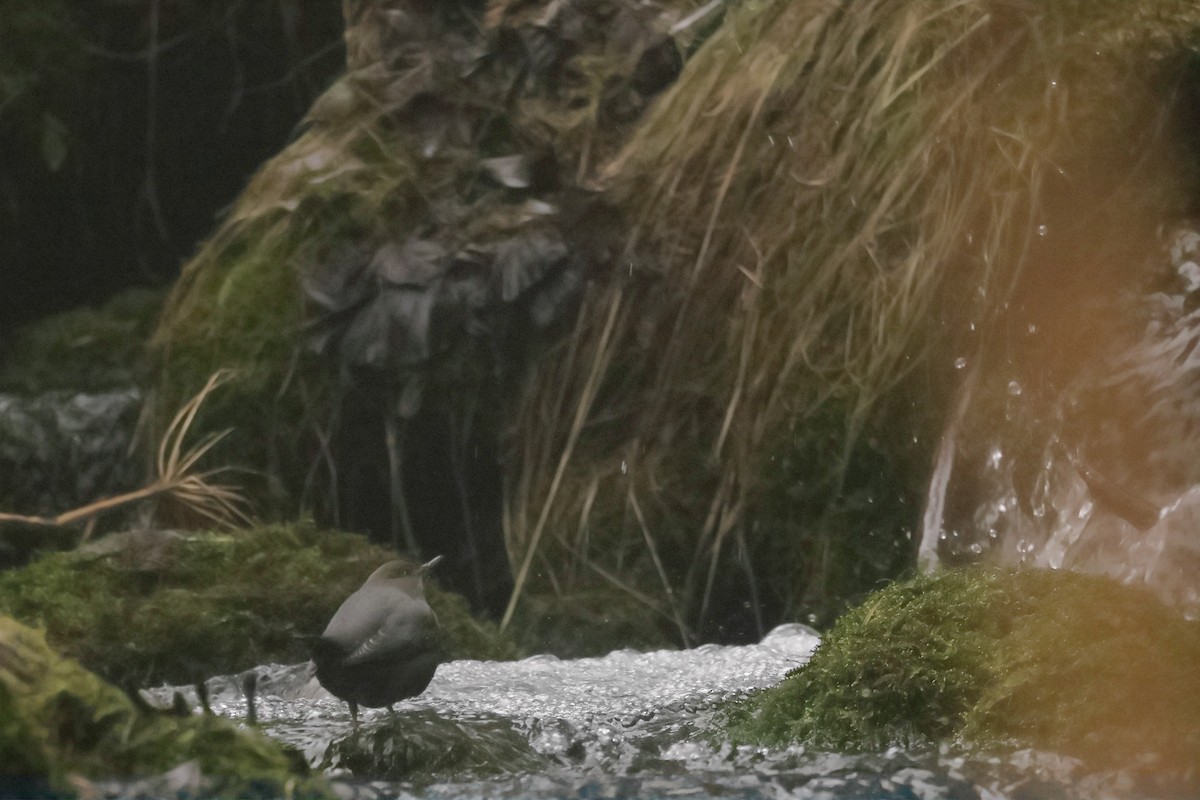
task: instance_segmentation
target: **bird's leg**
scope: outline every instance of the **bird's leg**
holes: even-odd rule
[[[191,715],[191,709],[182,695],[179,691],[175,691],[173,696],[171,713],[178,717],[187,717]]]
[[[213,713],[210,705],[209,696],[206,684],[202,681],[195,683],[195,687],[200,704],[205,713],[210,715]]]
[[[250,670],[243,677],[242,685],[247,704],[247,723],[252,726],[257,724],[256,704],[255,705],[258,676],[256,671]]]

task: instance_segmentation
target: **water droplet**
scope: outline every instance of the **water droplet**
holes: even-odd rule
[[[622,460],[620,470],[622,474],[626,474],[628,470],[627,462],[624,460]]]
[[[1037,228],[1037,232],[1039,237],[1045,237],[1048,232],[1048,226],[1045,224],[1039,224]]]
[[[1027,328],[1029,334],[1036,334],[1038,329],[1036,325],[1032,323],[1030,323]]]
[[[1020,396],[1022,392],[1022,388],[1019,382],[1015,380],[1011,380],[1008,384],[1007,389],[1009,396]]]
[[[964,357],[959,357],[955,360],[954,365],[955,369],[962,370],[967,364],[967,359]]]
[[[989,452],[987,462],[989,466],[994,469],[998,469],[1001,465],[1003,461],[1003,453],[999,446],[993,446]]]

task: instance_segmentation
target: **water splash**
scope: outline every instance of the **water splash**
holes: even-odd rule
[[[1091,775],[1074,759],[1026,750],[965,756],[947,747],[914,753],[895,748],[881,753],[826,753],[795,746],[783,748],[737,747],[721,740],[714,723],[720,704],[774,684],[810,657],[820,638],[804,625],[785,625],[775,629],[758,644],[735,647],[709,645],[686,651],[614,652],[601,658],[565,660],[543,655],[513,662],[455,661],[442,665],[429,689],[421,696],[388,709],[364,710],[360,732],[353,733],[346,707],[313,682],[311,664],[259,667],[259,716],[264,732],[298,749],[333,780],[338,796],[352,800],[372,798],[610,798],[631,797],[860,799],[890,797],[936,800],[955,797],[1000,799],[1047,795],[1072,800],[1101,795],[1116,798],[1155,797],[1128,774]],[[227,676],[207,682],[214,712],[244,719],[241,676]],[[149,694],[163,704],[177,691],[194,698],[189,688],[165,687]],[[452,751],[465,750],[480,756],[453,757]]]
[[[946,424],[934,464],[923,522],[919,561],[926,570],[945,558],[975,560],[979,555],[995,563],[1078,569],[1145,585],[1192,616],[1200,613],[1200,462],[1195,458],[1200,418],[1200,346],[1200,232],[1186,228],[1169,235],[1162,255],[1170,257],[1170,271],[1156,266],[1159,290],[1128,300],[1142,328],[1115,353],[1108,351],[1079,367],[1078,374],[1055,395],[1026,391],[1029,386],[1014,377],[968,375],[958,390],[955,410]]]

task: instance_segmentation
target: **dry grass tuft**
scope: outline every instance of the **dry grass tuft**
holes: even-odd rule
[[[207,435],[199,443],[185,449],[184,442],[203,403],[230,375],[224,371],[211,374],[203,388],[176,413],[159,444],[155,464],[157,480],[148,488],[157,488],[156,495],[160,505],[167,502],[218,528],[249,527],[253,522],[246,512],[247,500],[237,488],[212,482],[213,477],[232,470],[227,465],[197,473],[196,468],[199,461],[230,433],[230,429]]]
[[[981,0],[837,3],[826,0],[750,0],[737,6],[607,169],[607,182],[635,226],[628,258],[587,300],[572,338],[539,365],[517,424],[518,467],[512,474],[505,530],[520,569],[513,604],[527,585],[536,551],[559,584],[577,571],[609,571],[659,597],[659,606],[684,615],[679,628],[701,627],[719,572],[744,572],[752,594],[767,581],[793,612],[804,583],[828,567],[831,509],[848,493],[847,472],[868,438],[909,440],[909,431],[897,430],[897,412],[935,414],[952,387],[943,382],[915,395],[909,387],[952,372],[930,358],[958,347],[980,358],[988,344],[971,344],[968,330],[989,330],[1026,271],[1043,269],[1073,243],[1121,249],[1181,212],[1196,178],[1182,169],[1166,118],[1200,32],[1200,7],[1182,0],[1148,2]],[[772,457],[781,450],[808,451],[804,439],[824,441],[804,474],[821,489],[825,511],[781,527],[766,510],[789,502]],[[926,458],[933,446],[922,442],[915,455]]]
[[[166,503],[174,508],[176,518],[182,510],[186,517],[202,520],[205,527],[232,528],[248,526],[253,523],[246,511],[247,500],[237,488],[212,482],[215,476],[230,471],[231,467],[219,467],[199,472],[195,469],[201,459],[229,434],[228,430],[206,436],[197,444],[185,448],[185,442],[198,412],[205,401],[228,377],[228,373],[218,372],[210,376],[203,388],[176,413],[160,442],[157,453],[155,479],[141,489],[96,501],[53,517],[28,516],[0,513],[0,522],[14,522],[28,525],[61,527],[86,522],[82,541],[86,541],[92,533],[94,518],[105,512],[140,501],[154,499],[161,509]]]

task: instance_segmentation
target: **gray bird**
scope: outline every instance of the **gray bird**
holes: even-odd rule
[[[438,556],[414,571],[403,561],[388,562],[372,573],[361,587],[344,601],[312,648],[317,678],[324,688],[349,704],[353,721],[356,725],[358,706],[381,707],[421,694],[429,684],[442,658],[437,619],[425,599],[422,579],[443,557]]]

